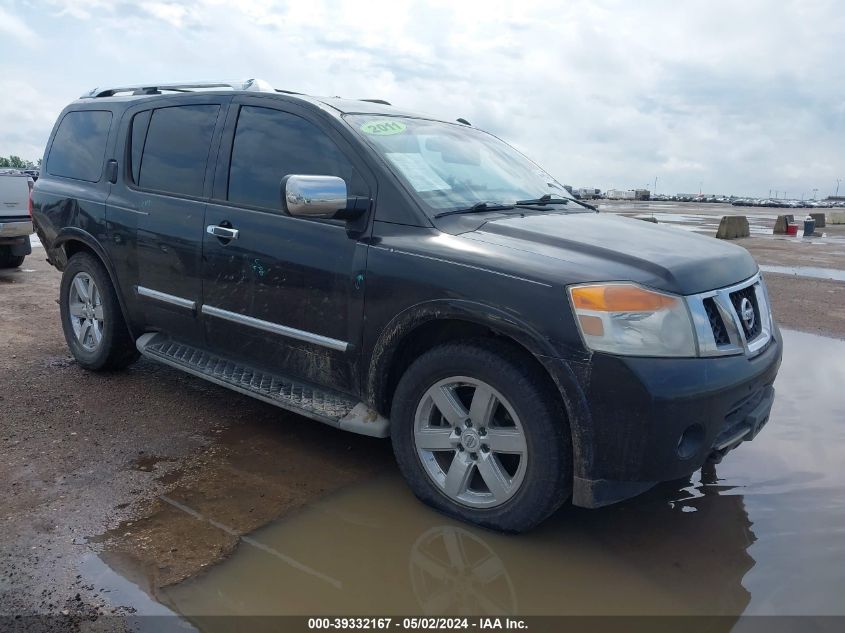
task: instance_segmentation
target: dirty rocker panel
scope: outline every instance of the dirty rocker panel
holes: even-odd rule
[[[347,342],[278,324],[207,305],[203,305],[201,310],[203,314],[223,319],[232,322],[256,328],[261,330],[329,348],[346,353],[348,346]]]
[[[389,421],[361,402],[351,396],[302,381],[248,366],[171,339],[166,335],[158,333],[148,333],[138,338],[136,345],[141,354],[148,358],[158,361],[217,384],[340,429],[374,437],[387,437],[389,433]]]

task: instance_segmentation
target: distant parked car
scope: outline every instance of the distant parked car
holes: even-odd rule
[[[17,268],[23,263],[25,256],[31,254],[31,245],[28,236],[33,233],[33,227],[31,215],[30,196],[32,179],[25,174],[16,170],[0,170],[0,268]]]

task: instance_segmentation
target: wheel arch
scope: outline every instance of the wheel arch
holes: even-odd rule
[[[131,336],[135,338],[124,297],[113,266],[106,252],[92,235],[81,229],[73,227],[68,227],[60,232],[52,243],[50,255],[54,260],[58,269],[63,270],[72,256],[80,252],[87,252],[96,258],[105,268],[116,294],[122,315]]]
[[[594,432],[590,411],[582,385],[585,379],[584,373],[589,374],[589,363],[578,363],[562,360],[550,341],[532,327],[500,309],[483,304],[461,300],[437,300],[412,306],[394,317],[382,331],[370,357],[366,386],[367,401],[379,412],[389,417],[394,392],[402,373],[419,354],[439,344],[460,339],[494,337],[519,349],[527,359],[539,365],[560,402],[566,415],[571,439],[575,496],[579,498],[585,494],[578,490],[584,478],[588,476],[593,459]]]
[[[545,375],[549,374],[547,366],[542,359],[551,357],[554,353],[553,346],[530,325],[520,321],[501,309],[479,303],[462,300],[435,300],[410,307],[394,317],[382,331],[373,349],[367,376],[367,399],[378,410],[389,416],[393,394],[401,376],[412,361],[427,350],[446,342],[476,338],[495,338],[518,349],[542,368]],[[550,384],[555,385],[557,381],[550,375]]]

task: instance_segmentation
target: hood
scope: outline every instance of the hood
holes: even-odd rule
[[[525,255],[516,258],[527,265],[550,259],[556,260],[557,279],[568,283],[629,280],[677,294],[691,294],[728,286],[751,277],[758,271],[757,264],[745,248],[675,227],[662,226],[642,220],[598,213],[543,213],[501,217],[486,222],[474,230],[461,233],[461,237],[494,245],[511,251],[511,257],[520,252]]]

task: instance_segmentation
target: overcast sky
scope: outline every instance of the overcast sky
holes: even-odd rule
[[[120,2],[113,0],[0,0],[0,155],[16,154],[33,160],[40,157],[57,113],[69,102],[94,86],[215,78],[263,78],[276,87],[320,95],[387,99],[395,105],[452,120],[461,116],[515,144],[565,184],[603,188],[652,187],[657,176],[657,192],[703,192],[766,196],[770,190],[786,191],[790,197],[831,194],[837,178],[845,178],[845,4],[836,0],[601,2],[520,1],[330,2],[319,0],[285,3],[262,0]]]

